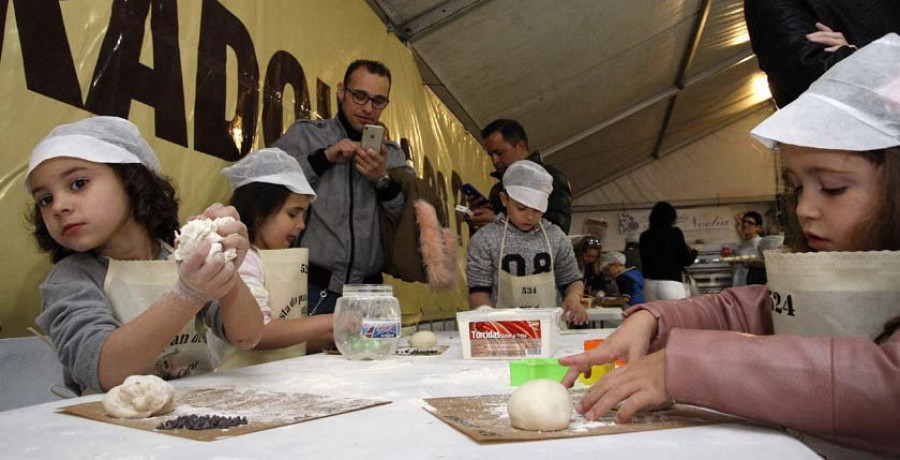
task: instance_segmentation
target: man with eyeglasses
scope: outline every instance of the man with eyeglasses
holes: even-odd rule
[[[506,169],[517,161],[528,159],[540,165],[553,177],[553,188],[544,218],[560,227],[565,234],[569,232],[571,220],[571,191],[568,181],[562,171],[544,164],[538,151],[529,152],[527,135],[521,124],[514,120],[506,119],[498,119],[488,124],[481,132],[485,147],[495,168],[491,175],[499,180],[491,190],[489,197],[490,204],[473,209],[474,216],[469,219],[471,223],[478,227],[488,224],[494,219],[495,215],[506,211],[500,199],[500,192],[502,188],[501,180]]]
[[[308,294],[310,314],[332,313],[345,284],[381,284],[384,261],[379,230],[379,213],[384,212],[393,221],[403,212],[405,201],[401,186],[391,179],[387,169],[406,167],[405,157],[399,145],[385,138],[380,152],[359,147],[364,126],[378,124],[382,111],[388,106],[391,83],[391,73],[383,63],[370,60],[357,60],[350,64],[337,88],[339,109],[336,117],[328,120],[297,120],[273,146],[286,151],[297,159],[318,197],[308,211],[306,229],[294,245],[309,248]]]
[[[749,260],[736,262],[732,285],[735,286],[743,286],[749,284],[759,284],[752,282],[748,282],[748,275],[752,267],[758,267],[762,262],[762,256],[758,248],[762,239],[759,233],[762,229],[763,219],[761,215],[755,211],[739,213],[735,218],[738,232],[742,240],[735,252],[735,256],[742,256],[750,258]]]

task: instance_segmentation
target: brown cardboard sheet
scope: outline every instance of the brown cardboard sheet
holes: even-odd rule
[[[176,406],[173,412],[165,415],[140,419],[120,419],[107,415],[100,401],[64,407],[59,412],[83,417],[107,423],[200,441],[213,441],[354,411],[391,403],[387,401],[341,398],[301,393],[285,393],[248,389],[222,388],[199,388],[176,391]],[[190,430],[156,430],[157,426],[170,419],[191,414],[201,415],[242,416],[247,418],[248,424],[228,429]]]
[[[722,423],[732,423],[742,421],[733,417],[712,413],[688,406],[675,406],[669,409],[637,414],[626,424],[615,424],[614,415],[610,413],[595,421],[589,421],[574,412],[569,426],[566,430],[545,432],[521,430],[511,427],[507,411],[507,402],[510,395],[486,395],[471,397],[456,397],[425,399],[426,405],[424,409],[478,443],[541,440],[669,429]]]

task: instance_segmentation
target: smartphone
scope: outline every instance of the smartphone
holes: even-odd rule
[[[468,199],[471,206],[477,207],[485,205],[489,203],[488,199],[470,183],[465,183],[461,189]]]
[[[384,126],[366,124],[364,126],[360,146],[364,149],[371,149],[380,154],[384,136]]]

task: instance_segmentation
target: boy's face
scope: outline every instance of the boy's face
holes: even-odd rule
[[[501,192],[500,196],[503,204],[506,207],[509,219],[517,228],[524,232],[532,230],[540,221],[544,213],[534,208],[528,207],[509,197],[505,192]]]
[[[786,179],[796,195],[797,203],[796,213],[809,247],[816,251],[850,251],[859,250],[855,237],[857,229],[870,224],[877,211],[881,194],[880,168],[863,157],[852,152],[817,149],[787,145],[782,145]]]

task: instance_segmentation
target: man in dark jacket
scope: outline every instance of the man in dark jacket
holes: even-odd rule
[[[499,197],[502,187],[501,180],[506,169],[515,162],[526,159],[541,165],[553,177],[553,190],[549,198],[548,207],[543,217],[561,228],[568,235],[571,221],[571,190],[565,175],[559,170],[543,163],[539,152],[529,153],[527,136],[523,127],[517,121],[508,119],[498,119],[488,124],[481,132],[485,147],[493,162],[495,169],[491,176],[497,178],[498,182],[492,188],[489,195],[490,205],[475,209],[471,222],[479,227],[492,221],[495,215],[506,211]]]
[[[890,32],[900,32],[900,0],[744,0],[744,12],[753,51],[757,55],[760,69],[767,73],[771,91],[777,105],[783,107],[795,99],[832,66],[854,52],[858,47],[862,47]]]

